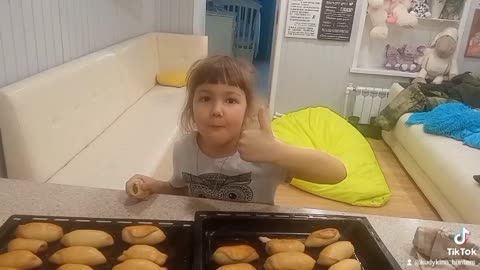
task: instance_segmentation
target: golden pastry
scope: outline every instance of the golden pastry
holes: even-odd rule
[[[318,230],[310,234],[310,236],[306,239],[305,244],[306,247],[321,247],[329,245],[339,240],[340,236],[340,234],[338,230],[334,228],[328,228],[324,229]]]
[[[106,263],[106,259],[104,255],[99,251],[96,248],[84,246],[74,246],[72,247],[68,247],[57,251],[50,257],[49,261],[56,264],[82,264],[92,266],[98,265]]]
[[[12,240],[8,243],[8,251],[21,250],[27,250],[32,252],[33,253],[38,253],[47,250],[48,246],[47,242],[42,240],[30,239],[21,238],[17,238]]]
[[[123,252],[123,254],[117,259],[120,261],[124,261],[130,259],[142,259],[151,261],[161,266],[165,263],[168,257],[167,255],[159,251],[155,248],[151,246],[145,245],[135,245]]]
[[[361,270],[361,266],[359,262],[357,260],[353,259],[345,259],[331,266],[328,270]]]
[[[123,241],[131,244],[135,244],[154,245],[160,243],[164,241],[166,237],[162,230],[155,226],[151,225],[138,225],[134,226],[125,227],[122,231],[122,237]]]
[[[59,270],[93,270],[92,268],[86,265],[78,264],[65,264],[56,269]]]
[[[320,253],[317,263],[324,266],[330,266],[338,262],[352,257],[354,253],[354,248],[350,241],[339,241],[324,248]]]
[[[141,259],[129,259],[124,262],[114,266],[112,270],[134,270],[132,269],[139,270],[167,270],[167,268],[161,267],[154,263],[150,261]]]
[[[24,269],[30,269],[38,267],[42,265],[42,260],[36,256],[36,255],[29,251],[23,250],[17,250],[11,251],[0,255],[0,267],[10,267],[19,269],[23,270]]]
[[[8,267],[4,267],[0,266],[0,270],[19,270],[16,268]]]
[[[224,265],[238,263],[246,263],[251,262],[258,259],[259,256],[255,249],[247,245],[237,245],[233,246],[224,246],[219,248],[215,251],[213,255],[213,259],[216,263],[220,265]]]
[[[23,225],[19,225],[16,230],[16,234],[15,234],[17,238],[22,238],[42,240],[49,242],[57,241],[59,239],[63,236],[63,229],[59,226],[51,223],[35,222],[25,224]]]
[[[284,252],[275,254],[271,256],[265,261],[264,268],[267,270],[312,270],[315,265],[315,260],[305,253],[299,252],[293,251],[295,252]]]
[[[113,245],[114,241],[111,235],[103,231],[97,230],[76,230],[71,232],[64,235],[61,240],[61,243],[66,246],[88,246],[96,248],[100,248]]]
[[[305,246],[301,241],[294,239],[271,239],[270,241],[266,242],[266,250],[267,254],[272,255],[277,253],[293,251],[302,252],[304,252],[305,248]]]
[[[238,263],[240,264],[235,264],[225,265],[218,268],[216,269],[219,270],[256,270],[256,268],[251,265],[247,263]]]

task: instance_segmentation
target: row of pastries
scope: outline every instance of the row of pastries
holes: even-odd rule
[[[100,249],[114,245],[114,238],[106,232],[99,230],[75,230],[65,234],[62,227],[52,223],[42,222],[32,222],[17,226],[15,232],[15,238],[8,243],[7,252],[0,255],[0,270],[23,270],[34,269],[43,265],[44,263],[39,256],[49,248],[49,244],[60,241],[64,248],[56,251],[47,259],[51,263],[59,265],[58,270],[92,270],[92,266],[103,265],[108,261]],[[114,266],[112,270],[125,270],[129,269],[148,270],[166,270],[163,266],[169,256],[161,252],[153,246],[162,242],[166,239],[165,233],[158,227],[151,225],[136,225],[123,228],[121,233],[123,241],[132,245],[117,258],[120,263]]]
[[[326,266],[330,270],[361,270],[361,265],[357,260],[352,258],[355,251],[354,247],[350,241],[339,241],[341,234],[336,228],[325,228],[311,233],[305,241],[298,239],[271,239],[264,237],[260,237],[259,240],[265,243],[265,251],[269,256],[262,267],[266,270],[312,270],[316,263],[322,266]],[[216,270],[252,270],[256,269],[250,263],[259,259],[259,255],[255,249],[251,246],[242,244],[240,245],[222,246],[215,250],[212,257],[213,261],[221,266]],[[323,248],[320,253],[317,260],[305,253],[305,247],[312,248]]]
[[[8,243],[8,252],[0,255],[0,270],[22,269],[33,269],[39,267],[44,263],[37,255],[47,250],[50,243],[60,241],[64,248],[56,251],[48,258],[48,262],[59,265],[58,270],[93,270],[92,266],[103,265],[108,261],[100,249],[114,245],[114,238],[106,232],[99,230],[75,230],[65,234],[62,227],[55,224],[43,222],[34,222],[17,226],[15,233],[15,238]],[[259,240],[265,243],[265,251],[269,256],[262,267],[266,270],[312,270],[316,263],[326,267],[330,270],[361,270],[361,265],[357,260],[352,258],[355,251],[354,246],[348,241],[340,241],[340,232],[334,228],[326,228],[311,233],[306,240],[294,239],[270,239],[262,236]],[[151,225],[136,225],[123,228],[121,235],[124,242],[132,245],[121,254],[117,259],[120,263],[114,266],[112,270],[125,270],[129,269],[148,270],[167,270],[163,267],[169,256],[161,252],[153,246],[162,242],[166,239],[165,233],[158,227]],[[233,245],[220,247],[212,254],[212,260],[220,266],[217,270],[249,270],[256,269],[250,263],[259,259],[259,255],[255,249],[248,245]],[[323,248],[316,260],[304,252],[306,248]]]

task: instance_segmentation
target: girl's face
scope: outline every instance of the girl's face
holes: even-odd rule
[[[224,84],[210,84],[206,83],[199,86],[195,91],[193,99],[193,117],[199,133],[203,138],[211,143],[218,144],[225,144],[237,139],[241,132],[243,122],[247,107],[247,103],[245,94],[243,90],[235,86],[231,86]]]

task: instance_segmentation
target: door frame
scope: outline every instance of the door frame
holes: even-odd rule
[[[284,37],[284,31],[285,29],[288,0],[277,0],[276,5],[274,29],[274,35],[272,39],[272,45],[270,63],[269,86],[270,90],[269,103],[269,108],[272,115],[275,111],[275,100],[277,95],[278,81],[282,48]],[[193,6],[193,19],[192,32],[196,35],[205,35],[206,4],[206,0],[195,0]]]
[[[279,73],[282,48],[284,37],[284,31],[285,31],[287,8],[288,0],[277,0],[276,5],[276,12],[274,28],[274,33],[270,62],[270,87],[269,108],[271,116],[275,113],[275,102],[277,94]]]

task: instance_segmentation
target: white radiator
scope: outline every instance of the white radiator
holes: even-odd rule
[[[369,124],[372,117],[378,116],[379,112],[384,109],[387,105],[388,96],[390,91],[389,89],[382,88],[366,87],[360,86],[354,87],[351,82],[346,89],[345,95],[344,112],[344,117],[348,119],[347,111],[350,104],[350,95],[354,96],[353,108],[351,116],[359,117],[359,124]]]

